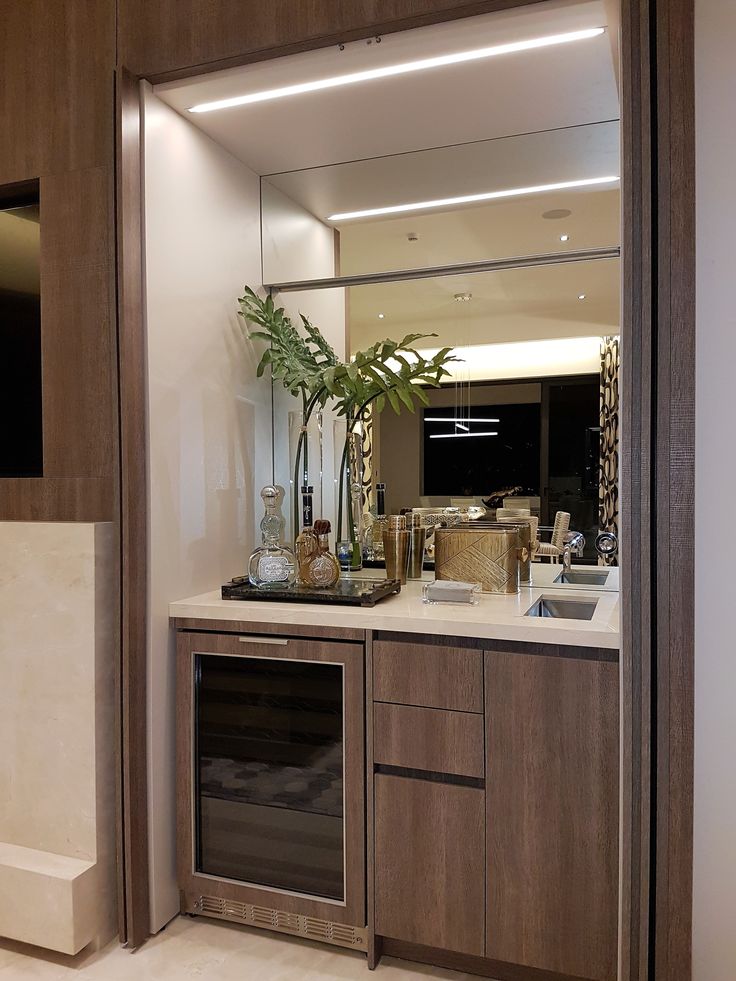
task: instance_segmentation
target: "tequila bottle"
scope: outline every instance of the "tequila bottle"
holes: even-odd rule
[[[304,580],[307,585],[319,588],[330,587],[336,584],[340,576],[340,565],[337,558],[329,549],[329,534],[332,528],[329,521],[321,519],[315,522],[314,531],[317,548],[305,561],[304,570]]]
[[[297,564],[297,580],[302,585],[311,585],[308,570],[311,559],[316,555],[319,545],[317,536],[312,526],[313,522],[313,486],[301,486],[302,506],[302,529],[295,541],[295,549]]]
[[[284,494],[283,488],[269,485],[260,492],[266,512],[260,523],[263,544],[254,550],[249,562],[249,580],[252,585],[262,589],[290,587],[296,580],[296,561],[293,551],[281,542],[284,525],[281,504]]]

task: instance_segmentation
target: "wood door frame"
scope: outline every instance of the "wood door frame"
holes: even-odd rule
[[[694,615],[693,563],[695,330],[694,181],[694,0],[622,0],[623,280],[627,285],[622,309],[623,385],[621,476],[627,492],[622,497],[622,551],[629,581],[622,595],[622,681],[623,732],[621,981],[688,981],[691,975]],[[147,936],[148,898],[145,718],[146,534],[145,452],[141,455],[140,434],[145,431],[141,246],[140,129],[135,106],[134,79],[119,65],[118,82],[124,112],[117,153],[118,211],[118,323],[120,356],[123,639],[123,797],[127,932],[132,947]],[[185,66],[165,78],[184,77],[357,39],[517,6],[524,0],[479,0],[464,7],[371,24],[339,38],[326,35],[205,65]]]

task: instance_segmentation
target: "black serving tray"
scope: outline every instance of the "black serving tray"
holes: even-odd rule
[[[251,585],[247,577],[238,577],[220,587],[222,598],[228,600],[279,601],[371,607],[387,596],[401,592],[401,584],[399,580],[340,579],[334,587],[312,588],[296,585],[290,587],[262,589]]]

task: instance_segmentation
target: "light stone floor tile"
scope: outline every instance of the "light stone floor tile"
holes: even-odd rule
[[[368,972],[364,955],[278,934],[201,919],[180,917],[133,954],[114,942],[99,952],[86,951],[72,958],[0,940],[0,981],[162,981],[478,981],[471,976],[385,957],[375,972]]]

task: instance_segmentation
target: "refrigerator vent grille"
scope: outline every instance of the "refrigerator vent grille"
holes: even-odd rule
[[[367,931],[365,927],[361,928],[263,906],[259,906],[203,895],[194,904],[194,912],[303,937],[353,949],[367,950]]]

